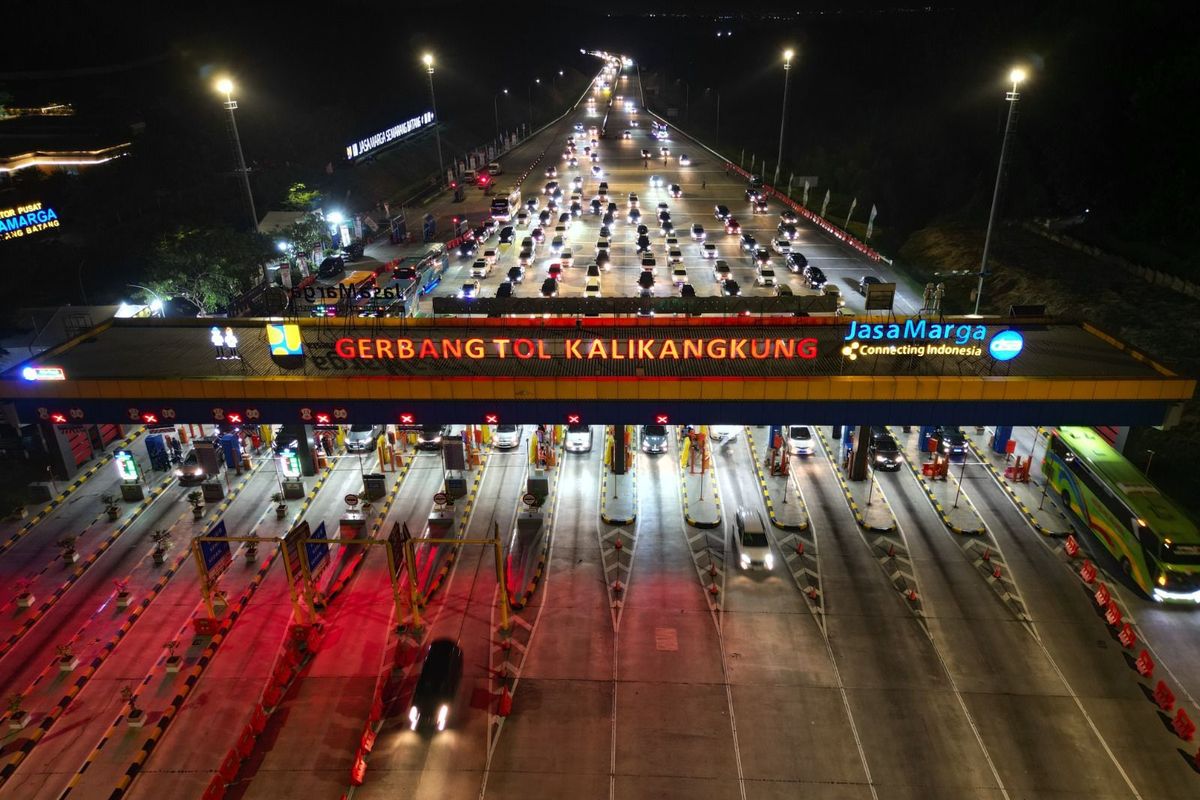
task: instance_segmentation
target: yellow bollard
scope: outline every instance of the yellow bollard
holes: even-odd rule
[[[482,439],[484,444],[491,444],[492,438],[492,434],[491,427],[487,425],[482,425]]]

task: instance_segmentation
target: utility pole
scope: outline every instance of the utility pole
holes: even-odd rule
[[[782,162],[782,150],[786,119],[787,100],[789,83],[790,69],[790,63],[794,53],[791,49],[784,51],[784,60],[785,82],[783,96],[778,152],[774,178],[771,184],[774,186],[778,184],[780,166]]]
[[[1009,103],[992,201],[989,215],[979,273],[975,300],[974,313],[978,316],[981,303],[987,261],[996,213],[1007,151],[1016,108],[1019,98],[1017,87],[1026,77],[1025,70],[1014,67],[1009,76],[1013,89],[1006,94],[1006,99]]]

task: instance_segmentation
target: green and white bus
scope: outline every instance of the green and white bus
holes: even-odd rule
[[[1157,601],[1200,604],[1200,529],[1180,508],[1091,427],[1061,427],[1051,433],[1042,466],[1051,490],[1059,494],[1065,504],[1085,522],[1096,537],[1120,563],[1122,568],[1147,595]]]

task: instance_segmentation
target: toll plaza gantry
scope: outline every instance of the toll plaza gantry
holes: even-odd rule
[[[544,316],[576,301],[531,301],[543,316],[494,318],[503,301],[473,300],[478,317],[359,321],[222,319],[220,328],[234,334],[213,337],[209,320],[112,320],[0,377],[0,397],[12,403],[21,422],[45,425],[164,422],[221,423],[230,419],[300,425],[367,423],[394,424],[565,423],[569,416],[586,424],[645,424],[661,420],[732,424],[771,424],[790,417],[823,424],[882,424],[904,419],[916,424],[1045,424],[1062,420],[1080,424],[1169,424],[1194,391],[1196,381],[1175,374],[1091,325],[1040,318],[852,318],[751,313],[753,305],[822,298],[704,299],[703,315],[681,313],[685,299],[658,298],[662,310],[638,314],[640,299],[595,301],[614,304],[613,314]],[[710,312],[717,303],[728,311],[720,316]]]

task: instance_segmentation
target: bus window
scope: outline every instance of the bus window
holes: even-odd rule
[[[1142,520],[1134,519],[1133,526],[1137,533],[1138,539],[1146,553],[1156,559],[1160,559],[1159,548],[1159,542],[1158,538]]]

